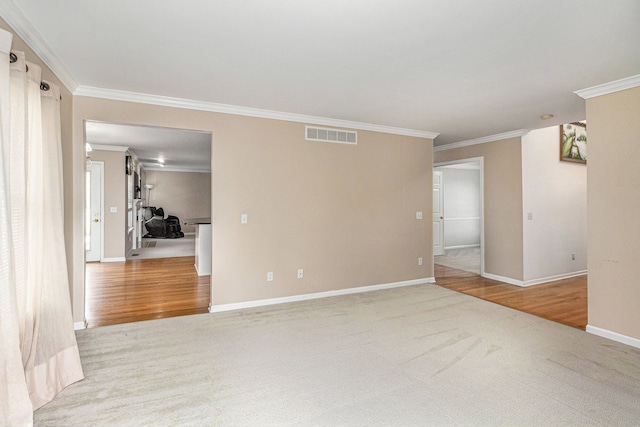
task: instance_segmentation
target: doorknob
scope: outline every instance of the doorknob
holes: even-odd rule
[[[99,219],[94,219],[93,222],[99,222]]]

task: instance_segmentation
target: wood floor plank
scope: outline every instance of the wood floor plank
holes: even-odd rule
[[[435,264],[435,270],[436,284],[440,286],[460,292],[550,320],[584,330],[587,324],[587,275],[526,287],[521,287],[485,278],[475,274]]]
[[[197,276],[194,267],[194,257],[131,260],[121,263],[86,263],[86,315],[88,327],[92,327],[193,314],[207,313],[210,299],[210,276]],[[437,285],[584,330],[587,323],[587,302],[586,275],[528,287],[520,287],[484,278],[477,275],[435,264],[435,272]]]
[[[201,313],[207,313],[210,299],[210,276],[198,276],[194,268],[195,256],[186,257],[130,260],[118,263],[86,263],[86,315],[88,327],[93,327]]]

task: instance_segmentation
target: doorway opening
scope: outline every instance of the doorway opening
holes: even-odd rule
[[[437,217],[435,213],[437,205],[438,188],[434,185],[434,272],[437,285],[449,289],[499,304],[573,327],[584,330],[587,323],[587,299],[586,276],[577,276],[531,286],[523,287],[491,279],[491,274],[485,273],[484,204],[484,163],[482,158],[475,158],[434,164],[434,173],[439,172],[443,176],[441,181],[443,213],[442,225],[444,236],[440,238],[445,255],[441,256],[435,255],[438,239],[435,235]],[[475,207],[477,197],[480,201],[480,243],[477,247],[474,241],[460,241],[460,235],[464,230],[456,230],[455,226],[464,224],[467,220],[455,218],[458,212],[463,212],[470,207]],[[469,185],[468,193],[464,191],[464,177],[450,178],[450,176],[470,174],[459,170],[479,169],[480,182],[479,186]],[[452,198],[461,205],[454,205],[454,218],[449,217]],[[479,251],[479,261],[475,254],[469,254],[466,260],[464,251]],[[479,194],[471,193],[472,188],[478,188]],[[467,219],[476,217],[467,212]],[[471,269],[477,265],[480,273]],[[460,197],[460,193],[467,195]]]
[[[435,164],[433,169],[434,173],[434,263],[481,276],[484,274],[484,239],[483,198],[483,158],[472,158]]]
[[[208,312],[211,290],[210,275],[199,276],[195,268],[195,227],[184,223],[190,218],[212,217],[211,132],[139,125],[85,121],[85,142],[91,145],[91,163],[87,165],[85,237],[85,317],[87,327],[91,327]],[[163,219],[174,228],[178,225],[185,236],[178,238],[146,238],[145,221],[151,219],[151,208],[163,208]],[[94,209],[96,194],[100,194],[99,213]],[[101,233],[94,232],[95,224],[100,224]],[[154,227],[160,215],[155,211]],[[97,252],[90,250],[97,246]]]

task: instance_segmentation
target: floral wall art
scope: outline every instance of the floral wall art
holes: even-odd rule
[[[560,161],[566,161],[586,164],[587,160],[587,142],[586,123],[576,122],[574,123],[565,124],[560,126]]]

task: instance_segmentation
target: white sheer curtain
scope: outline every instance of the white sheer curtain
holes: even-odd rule
[[[60,225],[64,223],[60,123],[60,88],[46,82],[41,82],[41,70],[37,65],[26,62],[22,52],[13,52],[18,59],[8,67],[10,46],[0,46],[0,86],[2,174],[0,184],[0,255],[2,271],[0,277],[0,346],[2,350],[0,386],[0,425],[20,425],[32,423],[32,411],[49,402],[66,386],[83,378],[82,370],[72,322],[63,230]]]

